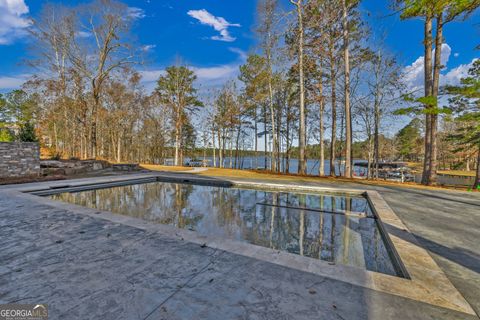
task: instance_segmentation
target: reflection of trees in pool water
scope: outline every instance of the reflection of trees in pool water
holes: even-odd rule
[[[371,215],[366,199],[325,195],[312,195],[265,191],[166,183],[148,183],[53,196],[57,199],[89,207],[123,214],[155,222],[197,231],[204,235],[222,236],[263,246],[332,262],[362,267],[372,270],[395,274],[374,219],[317,212],[292,207],[331,211],[347,211],[364,212]]]

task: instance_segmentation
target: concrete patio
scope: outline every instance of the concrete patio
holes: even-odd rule
[[[477,316],[386,293],[332,278],[205,246],[157,229],[144,228],[122,222],[121,217],[113,219],[78,208],[51,205],[42,198],[17,192],[23,188],[41,188],[45,186],[70,184],[76,181],[60,181],[18,186],[5,186],[0,189],[0,303],[48,303],[50,319],[313,319],[478,319]],[[376,187],[320,180],[307,185],[355,189],[376,189],[419,241],[478,315],[480,310],[480,194],[452,191],[435,191],[389,186]],[[103,178],[77,181],[77,183],[94,182]]]

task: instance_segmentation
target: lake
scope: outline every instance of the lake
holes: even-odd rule
[[[230,162],[230,157],[227,157],[223,160],[224,168],[245,169],[269,169],[271,161],[269,157],[265,162],[265,156],[258,156],[256,157],[249,156],[240,158],[235,167],[235,157]],[[315,159],[307,159],[307,175],[319,175],[319,160]],[[356,176],[365,176],[367,172],[366,168],[364,167],[355,166],[355,163],[364,163],[368,161],[360,159],[354,159],[354,172]],[[298,159],[290,159],[290,166],[289,173],[298,173]],[[345,166],[336,160],[335,164],[337,176],[340,169],[343,172]],[[325,159],[325,175],[330,175],[330,161]],[[286,161],[281,161],[281,172],[285,173]],[[213,166],[213,157],[206,157],[205,159],[209,162],[209,166]],[[165,165],[173,165],[173,159],[169,159],[165,161]],[[186,157],[184,161],[185,165],[188,165],[191,158]],[[219,165],[219,159],[217,156],[216,164]],[[204,158],[200,156],[199,160],[203,160]]]

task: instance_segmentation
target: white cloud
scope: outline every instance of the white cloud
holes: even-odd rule
[[[29,13],[29,9],[23,0],[0,0],[0,45],[4,45],[12,43],[14,39],[21,37],[27,34],[26,29],[31,25],[31,21],[24,16]]]
[[[144,45],[141,49],[142,51],[147,52],[152,50],[157,47],[155,46],[157,45],[153,45],[154,44],[150,45]]]
[[[424,56],[420,56],[415,62],[408,66],[404,68],[403,73],[403,80],[406,85],[408,90],[415,91],[423,87],[424,83]]]
[[[246,62],[248,56],[247,52],[246,52],[241,49],[233,47],[230,47],[229,50],[230,51],[234,53],[238,54],[239,58],[242,62]]]
[[[218,31],[220,35],[211,37],[212,40],[223,41],[228,42],[232,42],[236,40],[236,38],[231,36],[228,29],[230,27],[241,27],[241,24],[234,24],[230,23],[222,17],[217,17],[213,15],[204,9],[199,10],[191,10],[187,12],[188,15],[198,20],[201,24],[210,26],[214,28],[214,30]]]
[[[84,31],[79,31],[75,33],[76,36],[80,38],[88,38],[92,36],[92,33]]]
[[[403,80],[410,92],[416,92],[417,95],[424,95],[424,57],[422,56],[410,65],[406,66],[403,71]],[[476,59],[474,59],[469,63],[460,65],[454,68],[449,69],[444,69],[440,75],[440,86],[453,85],[459,85],[462,78],[468,77],[468,72]],[[452,50],[448,44],[442,44],[442,65],[446,66],[449,61]],[[458,57],[459,53],[455,53],[454,56]]]
[[[30,76],[29,74],[21,74],[17,76],[0,76],[0,90],[6,90],[19,89],[25,82]]]
[[[213,67],[193,67],[192,69],[197,76],[199,80],[226,80],[231,78],[235,75],[238,70],[238,66],[233,64],[231,65],[225,65]]]
[[[468,71],[472,68],[473,64],[477,59],[473,59],[470,64],[464,64],[460,65],[457,67],[452,69],[442,76],[440,80],[440,84],[443,86],[444,85],[451,85],[455,86],[460,84],[460,80],[464,78],[468,77]]]
[[[239,66],[245,62],[246,54],[243,50],[236,48],[229,48],[229,50],[238,54],[238,56],[236,60],[230,63],[209,67],[190,66],[189,68],[194,71],[197,77],[197,84],[202,90],[220,87],[229,80],[236,79],[239,73]],[[158,69],[154,70],[150,70],[138,71],[142,77],[142,82],[148,92],[152,92],[156,86],[156,82],[160,76],[164,75],[165,73],[164,69]]]
[[[146,91],[149,93],[153,92],[157,84],[157,79],[158,81],[159,77],[165,74],[165,72],[162,68],[157,70],[148,70],[138,71],[141,76],[141,81],[144,86]]]
[[[162,69],[158,70],[149,70],[141,71],[139,72],[142,77],[142,82],[146,83],[149,82],[156,82],[159,78],[160,76],[164,75],[165,71]]]
[[[145,12],[143,9],[136,7],[128,7],[127,10],[127,15],[131,18],[136,20],[137,19],[141,19],[145,17]]]
[[[228,64],[211,67],[188,67],[196,74],[197,78],[197,84],[202,86],[204,88],[209,88],[221,85],[228,80],[236,78],[239,69],[239,65],[235,63],[231,63],[233,64]],[[147,70],[139,72],[142,77],[142,82],[145,86],[148,91],[153,91],[153,87],[154,88],[159,77],[165,74],[165,69],[158,69],[156,70]]]
[[[409,91],[413,91],[422,90],[424,85],[424,56],[421,56],[414,62],[410,65],[406,66],[403,71],[403,79]],[[447,43],[443,44],[441,49],[442,51],[441,62],[443,66],[446,66],[449,60],[452,51],[450,46]],[[433,54],[436,52],[433,50]]]

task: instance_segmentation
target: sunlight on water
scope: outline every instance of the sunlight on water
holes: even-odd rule
[[[185,184],[155,182],[72,193],[66,193],[50,196],[53,199],[139,218],[153,222],[191,230],[207,236],[218,236],[297,254],[334,263],[350,265],[388,274],[396,275],[395,269],[390,258],[369,205],[365,198],[323,194],[300,194]]]

